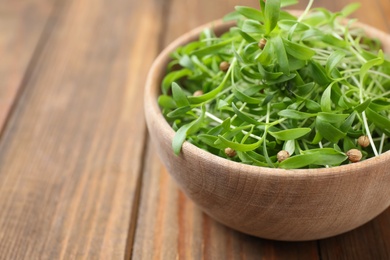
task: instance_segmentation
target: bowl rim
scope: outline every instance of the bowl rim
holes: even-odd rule
[[[353,174],[359,172],[365,169],[375,168],[376,165],[382,164],[390,161],[390,150],[379,155],[356,163],[351,163],[344,165],[326,168],[300,169],[290,169],[274,168],[250,165],[239,162],[232,161],[222,157],[213,154],[185,141],[183,144],[179,157],[186,158],[190,154],[195,155],[202,160],[211,162],[217,167],[221,169],[226,168],[233,168],[243,172],[255,175],[261,174],[274,177],[289,176],[293,178],[298,178],[310,176],[323,177],[333,177],[337,175]],[[157,99],[160,92],[160,84],[166,68],[167,63],[171,60],[170,55],[176,48],[190,41],[195,38],[205,29],[210,28],[223,32],[234,25],[236,22],[226,22],[221,19],[218,19],[197,27],[183,34],[163,49],[153,63],[148,73],[144,93],[144,112],[147,119],[152,116],[151,120],[160,126],[161,135],[167,137],[172,142],[175,132],[164,117],[158,104]],[[390,35],[378,29],[363,23],[357,22],[355,24],[379,38],[390,42]],[[298,13],[302,11],[288,10],[292,13]]]

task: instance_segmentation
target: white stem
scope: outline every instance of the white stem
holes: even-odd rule
[[[375,156],[378,156],[378,152],[373,141],[372,134],[371,136],[370,130],[368,124],[367,118],[364,110],[362,113],[362,118],[366,134],[368,136],[370,143],[371,146]],[[357,77],[351,77],[354,82],[358,85],[359,89],[359,97],[361,105],[364,102],[363,97],[363,86],[361,81],[360,84],[356,78]]]
[[[310,0],[309,3],[304,11],[298,19],[298,22],[301,22],[304,17],[306,16],[310,9],[314,1],[315,0]]]
[[[364,110],[362,113],[363,122],[365,127],[366,133],[366,134],[368,137],[373,151],[375,156],[378,156],[379,155],[377,150],[373,141],[372,135],[371,135],[369,127],[367,122],[367,118]]]
[[[386,136],[385,134],[382,134],[380,145],[379,150],[379,154],[382,154],[384,143]]]
[[[224,121],[219,118],[208,112],[205,112],[205,115],[211,119],[221,124],[222,123],[224,123],[222,122]],[[261,137],[251,134],[249,136],[255,139],[259,140],[263,139]],[[232,129],[235,129],[236,127],[232,125],[230,125],[231,130]],[[244,130],[242,130],[242,133],[247,134],[248,134],[248,132]]]

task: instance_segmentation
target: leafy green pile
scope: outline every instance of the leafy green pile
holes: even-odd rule
[[[168,71],[162,83],[162,95],[157,99],[167,120],[177,132],[172,143],[175,154],[179,154],[185,140],[214,154],[236,161],[258,166],[288,168],[310,168],[336,166],[376,156],[390,149],[389,137],[390,133],[390,62],[384,55],[379,41],[367,37],[362,29],[353,26],[354,20],[344,19],[357,8],[357,4],[347,6],[340,12],[334,13],[322,8],[311,9],[312,0],[305,11],[297,18],[280,8],[294,3],[294,0],[260,0],[260,9],[240,6],[226,18],[237,20],[237,26],[218,37],[209,29],[201,33],[199,40],[178,48],[172,55],[173,59],[168,66]]]

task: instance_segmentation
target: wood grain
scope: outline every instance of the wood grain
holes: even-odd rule
[[[48,0],[31,0],[21,1],[5,0],[0,2],[0,58],[1,56],[0,70],[0,130],[5,122],[20,88],[23,84],[23,78],[26,76],[29,64],[32,66],[34,61],[33,54],[39,52],[39,46],[44,44],[46,37],[50,32],[49,23],[51,22],[50,15],[55,8],[56,2]]]
[[[383,4],[380,3],[381,0],[374,0],[376,1],[368,0],[362,0],[358,1],[361,5],[361,7],[351,16],[357,18],[362,22],[375,27],[386,32],[390,32],[388,13],[385,13],[383,9]],[[338,5],[340,6],[342,1],[337,1]],[[355,1],[350,1],[353,2]]]
[[[127,245],[132,243],[131,233],[134,228],[131,218],[135,216],[139,174],[141,170],[145,131],[142,102],[144,80],[149,66],[156,54],[160,29],[161,2],[152,0],[139,1],[75,0],[65,2],[56,14],[57,21],[33,69],[14,112],[10,118],[0,143],[0,259],[121,259],[125,257]]]
[[[154,147],[149,144],[145,162],[147,166],[144,170],[140,209],[133,255],[134,259],[169,259],[173,258],[184,259],[315,259],[321,258],[326,259],[358,259],[386,259],[388,246],[387,241],[389,235],[385,230],[390,230],[390,226],[385,213],[363,227],[343,235],[319,241],[317,250],[316,242],[308,242],[294,243],[270,241],[248,236],[230,229],[216,222],[200,211],[177,187],[173,180],[171,179],[155,154]],[[173,39],[198,25],[215,19],[226,13],[225,8],[229,9],[236,4],[255,6],[253,2],[246,3],[231,1],[213,8],[213,4],[218,5],[218,1],[196,2],[172,0],[168,22],[168,31],[163,46],[167,45]],[[383,16],[373,17],[382,13],[376,2],[371,4],[367,1],[363,1],[363,10],[354,15],[362,21],[386,30],[387,24],[383,22]],[[345,1],[316,1],[315,6],[323,6],[335,11],[354,1],[343,0]],[[357,252],[363,252],[365,256],[378,257],[376,258],[360,258]],[[180,14],[179,10],[189,10],[184,17]],[[307,4],[302,0],[298,8],[302,8]],[[371,233],[365,240],[358,238]],[[349,242],[351,235],[355,244]],[[375,244],[372,240],[379,241],[379,245]],[[375,223],[380,220],[380,228]],[[363,16],[362,13],[371,13]],[[214,12],[209,14],[209,9]],[[372,228],[373,224],[378,228]],[[340,247],[344,249],[339,252]]]
[[[390,259],[390,209],[387,209],[386,211],[372,221],[359,228],[340,236],[338,236],[324,240],[320,240],[319,243],[321,250],[321,255],[323,260],[340,259]]]

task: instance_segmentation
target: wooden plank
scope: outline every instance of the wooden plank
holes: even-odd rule
[[[55,2],[48,0],[32,0],[20,1],[6,0],[0,2],[0,56],[1,58],[0,69],[0,130],[6,120],[7,116],[16,97],[29,63],[33,56],[34,50],[37,50],[37,45],[40,39],[43,43],[45,39],[44,30]]]
[[[390,259],[390,209],[387,209],[386,211],[372,221],[359,228],[342,235],[320,241],[320,244],[322,259],[386,259]]]
[[[45,46],[32,71],[19,103],[8,123],[0,143],[0,259],[124,259],[128,242],[132,244],[131,232],[134,227],[130,223],[137,207],[138,182],[143,152],[145,131],[142,102],[144,80],[149,66],[156,54],[158,41],[162,6],[159,1],[149,0],[140,1],[75,0],[64,1],[65,5],[55,14],[58,19]]]

